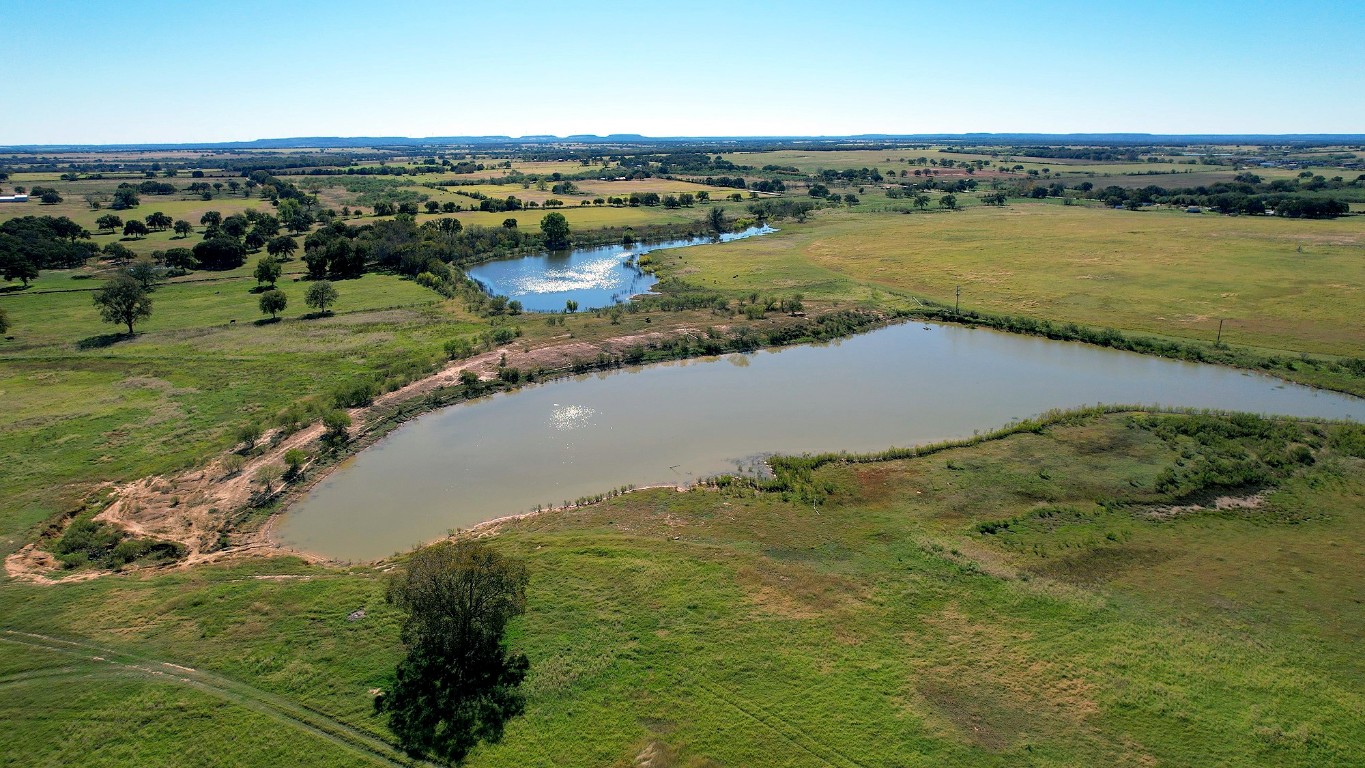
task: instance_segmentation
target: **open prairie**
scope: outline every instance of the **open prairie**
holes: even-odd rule
[[[914,307],[916,296],[952,306],[960,286],[962,307],[1210,341],[1223,318],[1225,342],[1271,349],[1357,356],[1365,353],[1365,329],[1356,319],[1365,315],[1365,222],[1355,216],[1332,221],[1291,221],[1269,218],[1192,215],[1173,210],[1119,211],[1016,201],[1006,208],[975,207],[956,212],[864,215],[825,211],[807,224],[786,224],[778,236],[669,253],[662,258],[668,273],[723,291],[798,290],[822,299],[887,300]]]

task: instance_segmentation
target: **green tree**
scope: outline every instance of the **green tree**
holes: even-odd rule
[[[727,224],[723,209],[719,206],[714,206],[708,211],[707,220],[708,227],[715,233],[720,234],[727,230]]]
[[[194,232],[193,225],[189,222],[182,219],[174,222],[173,229],[177,236],[183,238],[187,237]]]
[[[287,297],[285,293],[276,289],[272,289],[261,294],[259,298],[259,306],[262,313],[270,313],[272,320],[277,318],[278,313],[283,311],[287,305]]]
[[[552,250],[560,250],[568,247],[570,243],[570,228],[567,220],[562,213],[555,212],[546,215],[541,221],[540,228],[544,237],[546,247]]]
[[[565,313],[573,313],[577,311],[578,307],[578,302],[571,299],[566,301],[565,308]]]
[[[50,189],[44,191],[40,197],[41,203],[47,205],[61,203],[63,200],[62,196],[54,190]]]
[[[124,265],[132,261],[134,257],[133,251],[120,243],[116,242],[110,242],[105,245],[102,250],[103,258],[113,262],[117,265]]]
[[[171,268],[180,269],[192,269],[195,265],[195,260],[193,252],[187,248],[171,248],[166,251],[163,258],[166,266]]]
[[[202,241],[194,246],[193,253],[200,266],[204,269],[213,270],[226,270],[238,268],[245,262],[246,247],[231,237],[219,236]]]
[[[305,303],[310,307],[322,313],[326,313],[329,307],[337,301],[338,293],[335,287],[329,280],[319,280],[310,285],[305,295]]]
[[[123,235],[130,236],[139,239],[146,236],[150,231],[147,225],[139,220],[133,219],[126,222],[123,227]]]
[[[146,290],[138,280],[125,273],[118,273],[94,294],[93,300],[105,322],[127,325],[129,336],[134,335],[134,324],[138,321],[151,317],[152,301]]]
[[[220,226],[223,234],[235,239],[241,239],[246,235],[250,227],[248,220],[243,215],[235,214],[225,218]]]
[[[174,222],[170,216],[162,212],[155,212],[145,217],[146,224],[152,229],[156,231],[163,231],[171,227]]]
[[[237,437],[244,447],[242,451],[248,454],[254,447],[256,442],[262,437],[263,431],[260,425],[254,422],[250,422],[242,426],[237,433]]]
[[[339,443],[348,440],[348,430],[352,423],[351,418],[347,412],[339,409],[332,409],[323,414],[322,422],[326,431],[324,438],[329,441]]]
[[[118,215],[112,214],[106,214],[101,216],[95,221],[99,231],[111,233],[123,226],[123,221]]]
[[[258,286],[267,283],[273,287],[276,283],[282,272],[281,266],[277,260],[272,257],[269,256],[259,259],[254,271],[254,276],[258,282]]]
[[[282,235],[270,239],[266,246],[267,252],[271,255],[286,261],[292,258],[292,254],[298,249],[297,241],[292,237]]]
[[[525,698],[519,689],[530,665],[525,655],[510,652],[505,638],[508,621],[525,612],[528,575],[523,563],[503,555],[479,539],[438,543],[414,553],[403,572],[392,578],[387,593],[388,601],[406,613],[400,633],[408,653],[397,667],[394,688],[382,703],[400,745],[411,754],[428,755],[451,764],[461,761],[479,741],[499,742],[506,722],[524,711]]]
[[[945,209],[954,210],[958,207],[957,198],[952,194],[945,194],[939,198],[939,205]]]
[[[284,470],[279,465],[271,464],[265,464],[258,469],[254,476],[255,481],[262,486],[265,495],[269,496],[273,491],[274,484],[279,481],[284,473]]]
[[[223,219],[222,214],[217,211],[209,211],[201,216],[200,224],[209,228],[216,228],[221,226]]]
[[[920,193],[913,196],[912,203],[918,208],[922,210],[927,207],[930,202],[930,198],[928,195]]]
[[[283,458],[287,468],[285,476],[287,480],[298,476],[301,472],[301,468],[307,461],[308,455],[304,450],[297,448],[291,448],[284,453]]]
[[[158,281],[157,273],[153,259],[147,256],[139,256],[127,268],[125,272],[139,282],[148,293],[153,292]]]
[[[18,278],[26,288],[30,281],[38,277],[39,271],[30,259],[18,249],[12,248],[0,248],[0,274],[7,282]]]
[[[10,323],[7,311],[2,307],[0,307],[0,334],[4,334],[7,333],[10,327]]]
[[[516,218],[505,218],[502,223],[502,227],[505,229],[516,229],[518,226],[518,222]]]
[[[133,189],[123,188],[115,191],[113,197],[111,208],[117,210],[121,210],[138,207],[140,201],[136,193]]]

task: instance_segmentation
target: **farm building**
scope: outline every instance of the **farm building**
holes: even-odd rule
[[[0,203],[9,202],[27,202],[30,197],[26,194],[14,194],[16,195],[0,196]]]

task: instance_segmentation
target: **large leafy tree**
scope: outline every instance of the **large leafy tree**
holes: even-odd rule
[[[193,253],[202,268],[210,270],[223,270],[234,269],[241,266],[245,262],[246,247],[233,238],[220,236],[200,242],[194,246]]]
[[[94,294],[94,303],[98,308],[102,318],[106,322],[126,325],[130,336],[134,334],[134,323],[151,316],[152,302],[148,292],[140,282],[132,276],[125,273],[118,274]]]
[[[326,280],[319,280],[310,285],[305,295],[305,304],[325,314],[328,308],[338,300],[338,292],[334,285]]]
[[[714,233],[719,234],[725,232],[727,228],[727,224],[723,209],[719,206],[714,206],[709,211],[707,215],[707,222],[708,226]]]
[[[171,227],[174,223],[172,218],[168,215],[162,212],[155,212],[145,217],[146,224],[152,229],[156,231],[163,231]]]
[[[295,239],[291,237],[282,235],[273,238],[268,241],[266,248],[269,254],[282,260],[289,260],[297,249],[298,245]]]
[[[111,233],[117,229],[123,226],[123,221],[117,214],[106,214],[99,217],[96,221],[97,227],[102,231],[106,231]]]
[[[254,271],[254,276],[259,285],[267,283],[273,287],[279,278],[282,272],[281,266],[277,260],[271,256],[268,256],[259,260]]]
[[[131,236],[139,239],[146,236],[150,231],[147,225],[142,221],[134,219],[125,222],[122,233],[126,236]]]
[[[524,564],[504,556],[481,540],[440,543],[414,553],[406,569],[389,583],[388,600],[406,613],[401,635],[408,652],[397,668],[394,688],[383,704],[399,743],[412,755],[428,755],[450,763],[460,762],[479,741],[499,741],[506,721],[524,711],[524,695],[518,690],[529,666],[526,656],[509,652],[504,636],[508,621],[525,612],[525,592],[528,579]]]
[[[264,313],[269,313],[274,320],[287,306],[287,296],[283,292],[276,289],[272,289],[264,292],[260,295],[259,304],[260,310]]]
[[[570,229],[568,221],[563,214],[555,212],[546,215],[541,221],[540,227],[545,240],[546,247],[553,250],[567,248],[570,243]]]

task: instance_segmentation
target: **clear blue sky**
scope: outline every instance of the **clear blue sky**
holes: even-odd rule
[[[0,144],[213,141],[295,136],[544,134],[755,135],[958,132],[1365,133],[1365,0],[1211,0],[1108,2],[1060,0],[895,2],[845,0],[637,2],[520,0],[516,2],[303,1],[267,2],[86,2],[0,2]]]

